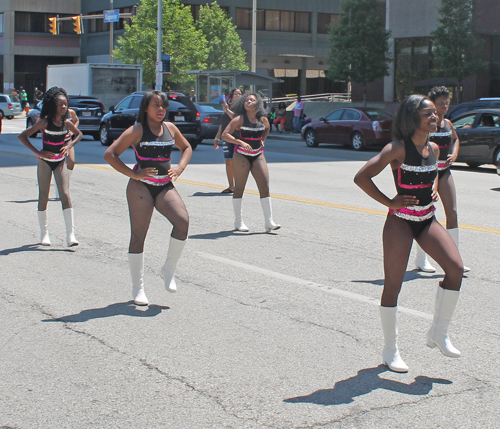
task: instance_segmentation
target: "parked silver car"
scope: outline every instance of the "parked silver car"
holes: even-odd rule
[[[15,116],[21,115],[23,111],[21,105],[19,98],[17,96],[8,94],[0,94],[0,116],[3,120],[3,118],[11,119]]]

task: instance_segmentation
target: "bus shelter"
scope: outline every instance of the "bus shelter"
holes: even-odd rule
[[[247,71],[233,70],[222,70],[202,71],[194,70],[185,72],[196,76],[196,86],[195,90],[196,96],[196,100],[200,102],[206,102],[219,103],[222,99],[222,95],[226,94],[236,87],[241,88],[243,93],[253,91],[258,92],[272,104],[272,84],[280,80],[270,77]]]

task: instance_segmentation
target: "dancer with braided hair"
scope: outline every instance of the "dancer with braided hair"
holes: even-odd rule
[[[144,245],[154,208],[168,219],[173,226],[166,261],[160,271],[167,291],[176,292],[177,288],[174,276],[175,269],[187,239],[189,223],[188,213],[183,201],[172,182],[180,176],[188,164],[192,154],[191,146],[173,123],[164,122],[169,106],[167,95],[157,90],[146,92],[141,102],[136,124],[125,131],[105,152],[104,159],[115,169],[130,178],[127,189],[127,197],[130,215],[131,233],[128,258],[132,281],[132,294],[135,305],[148,305],[149,302],[144,290]],[[119,157],[130,145],[135,150],[137,164],[133,169],[129,168]],[[171,153],[174,145],[183,153],[177,166],[170,166]]]
[[[233,197],[233,206],[235,217],[235,229],[244,232],[250,231],[242,219],[242,198],[248,177],[251,171],[259,189],[260,199],[265,219],[265,229],[267,233],[278,229],[282,226],[273,222],[269,184],[269,174],[266,160],[264,154],[264,146],[270,127],[263,105],[263,100],[259,95],[251,93],[241,97],[234,104],[234,117],[224,131],[222,136],[225,141],[237,145],[234,150],[233,167],[235,186]],[[239,129],[239,138],[234,138],[233,133]]]
[[[41,244],[47,246],[51,245],[47,224],[47,208],[52,172],[54,174],[61,201],[66,228],[66,242],[69,247],[79,245],[75,237],[73,211],[69,190],[69,182],[65,158],[69,155],[70,151],[82,138],[82,134],[68,118],[68,96],[64,88],[54,87],[47,91],[43,101],[43,105],[39,120],[31,127],[23,131],[18,137],[21,142],[39,158],[38,169],[39,196],[38,203],[38,216],[41,233]],[[34,147],[29,140],[29,136],[38,131],[42,131],[43,148],[40,150]],[[68,130],[76,136],[73,141],[68,135]]]

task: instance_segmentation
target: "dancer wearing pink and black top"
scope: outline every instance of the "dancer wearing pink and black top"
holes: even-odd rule
[[[446,218],[446,229],[454,241],[457,247],[459,247],[459,236],[457,206],[457,198],[454,180],[450,168],[457,158],[459,153],[460,143],[458,136],[452,124],[449,120],[444,118],[448,110],[450,99],[450,95],[448,89],[443,86],[432,88],[429,94],[429,98],[433,101],[437,110],[438,116],[437,131],[429,134],[429,140],[437,144],[440,150],[438,164],[439,178],[438,189],[438,193],[444,207]],[[417,268],[425,272],[435,272],[436,270],[428,261],[425,253],[417,244],[416,261]],[[465,266],[463,271],[467,272],[471,269]]]
[[[242,219],[242,198],[248,177],[251,171],[259,189],[260,199],[265,219],[265,227],[266,233],[281,227],[273,221],[269,185],[269,174],[266,160],[264,154],[264,144],[270,128],[261,97],[256,94],[249,94],[239,98],[232,108],[235,116],[224,131],[222,136],[225,141],[236,144],[233,160],[233,168],[235,183],[235,189],[233,195],[233,207],[235,215],[235,221],[234,225],[237,230],[245,232],[250,231]],[[239,139],[233,136],[234,130],[239,130]]]
[[[166,261],[160,271],[165,287],[169,292],[176,292],[177,288],[174,276],[175,269],[184,247],[188,232],[189,220],[187,209],[172,182],[181,175],[191,158],[192,148],[175,125],[169,122],[163,122],[168,110],[168,100],[166,95],[159,91],[150,91],[144,95],[139,110],[137,123],[125,131],[106,151],[104,157],[107,162],[117,170],[130,178],[127,189],[127,198],[129,207],[131,227],[131,237],[128,257],[132,280],[132,294],[135,305],[149,305],[144,289],[143,275],[144,271],[144,245],[153,212],[155,208],[173,224]],[[131,145],[135,150],[137,163],[132,170],[118,157]],[[177,166],[171,166],[170,162],[172,149],[175,144],[183,153]]]
[[[407,98],[401,103],[393,123],[393,142],[388,144],[381,152],[366,163],[356,175],[355,183],[371,197],[389,208],[389,214],[385,223],[383,237],[385,282],[381,300],[380,312],[385,344],[382,354],[383,363],[395,372],[407,372],[408,368],[400,356],[397,344],[397,306],[399,293],[401,289],[413,240],[417,241],[425,251],[436,260],[445,272],[445,276],[438,288],[433,322],[427,336],[427,344],[431,347],[438,346],[443,354],[450,357],[458,357],[461,353],[452,345],[448,336],[448,327],[458,299],[462,280],[463,266],[458,250],[450,236],[435,218],[433,201],[437,200],[437,159],[439,155],[439,147],[428,140],[428,134],[437,130],[437,114],[435,105],[426,96],[414,95]],[[391,199],[381,192],[372,181],[389,163],[393,171],[398,195]]]
[[[68,118],[68,97],[64,88],[52,87],[47,92],[44,98],[40,118],[34,125],[21,133],[18,138],[24,145],[39,157],[38,170],[39,197],[38,202],[38,218],[40,227],[41,245],[51,246],[47,223],[47,207],[52,173],[54,174],[61,201],[66,228],[66,241],[68,246],[75,246],[79,244],[75,237],[72,203],[69,192],[69,181],[65,159],[69,154],[72,148],[80,141],[82,134]],[[42,131],[43,149],[39,150],[34,147],[29,140],[30,135]],[[68,130],[76,136],[72,141],[68,134]]]

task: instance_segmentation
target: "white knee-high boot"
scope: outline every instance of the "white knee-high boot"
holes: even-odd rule
[[[242,219],[242,198],[233,198],[232,201],[234,212],[235,217],[234,226],[238,231],[244,232],[248,232],[249,228],[245,225]]]
[[[458,250],[459,248],[459,228],[454,228],[450,229],[447,229],[447,231],[453,240]],[[469,272],[470,270],[470,268],[464,265],[464,272]]]
[[[380,313],[385,344],[382,353],[383,364],[388,366],[391,371],[398,372],[408,372],[408,367],[399,354],[397,343],[398,332],[397,325],[397,307],[386,307],[380,306]]]
[[[129,253],[128,256],[130,270],[132,281],[132,294],[135,305],[148,305],[149,302],[144,290],[144,283],[143,279],[144,273],[144,253]]]
[[[51,244],[48,231],[47,222],[47,212],[46,210],[44,211],[37,211],[38,218],[40,229],[40,241],[42,245],[46,246],[50,246]]]
[[[420,246],[417,242],[415,242],[416,248],[416,254],[415,263],[417,268],[422,271],[427,272],[435,272],[436,270],[429,262],[427,258],[427,255]]]
[[[267,198],[262,198],[260,199],[262,208],[264,213],[265,222],[265,226],[266,232],[270,232],[270,231],[279,229],[282,225],[277,224],[273,221],[272,214],[271,198],[269,197],[265,197]]]
[[[63,209],[63,214],[66,227],[67,242],[67,246],[70,247],[79,245],[79,243],[76,238],[75,236],[74,229],[74,223],[73,208]]]
[[[165,287],[166,290],[173,293],[177,292],[177,288],[174,276],[175,270],[179,259],[181,255],[186,242],[186,240],[180,240],[170,237],[169,250],[168,248],[167,258],[164,264],[161,269],[161,277],[164,281]]]
[[[435,304],[435,310],[433,322],[427,336],[427,345],[432,348],[437,346],[445,356],[452,357],[457,357],[461,356],[461,352],[454,347],[451,342],[448,335],[448,328],[459,297],[460,291],[444,289],[439,285],[437,292]]]

